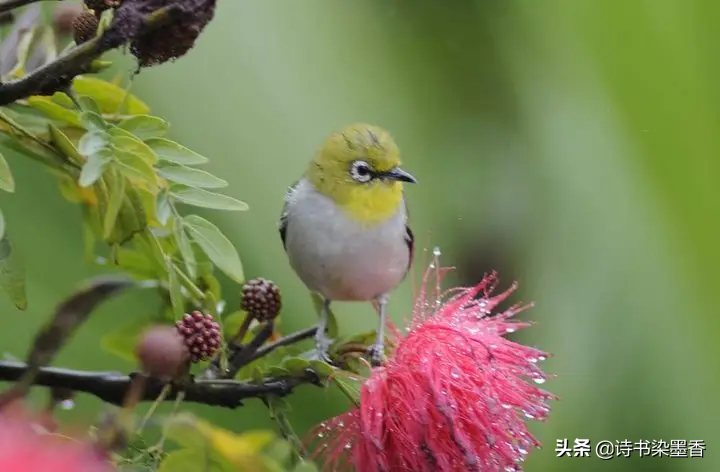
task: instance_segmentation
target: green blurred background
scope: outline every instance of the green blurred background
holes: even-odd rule
[[[440,246],[444,264],[457,266],[454,282],[476,283],[485,271],[497,269],[503,282],[521,281],[517,299],[536,301],[536,308],[520,315],[537,323],[514,338],[555,354],[543,367],[558,377],[545,385],[560,396],[547,423],[532,426],[545,448],[531,454],[526,465],[530,471],[600,470],[720,471],[717,394],[720,383],[718,326],[720,248],[718,244],[720,84],[720,3],[713,0],[590,0],[410,2],[371,0],[359,2],[267,0],[260,1],[219,0],[216,17],[189,55],[177,62],[141,72],[132,90],[172,123],[171,137],[212,158],[208,169],[230,181],[228,193],[249,203],[251,212],[208,214],[238,246],[248,275],[274,279],[284,290],[283,331],[308,326],[316,320],[310,299],[286,261],[275,227],[284,192],[328,133],[358,120],[389,128],[402,149],[404,164],[421,182],[407,191],[418,244],[417,274],[428,261],[427,249]],[[0,306],[13,323],[0,334],[1,350],[23,358],[31,337],[60,299],[97,271],[83,262],[79,210],[61,199],[54,181],[34,164],[11,155],[18,188],[16,195],[0,197],[7,224],[28,266],[30,309],[20,315],[3,299]],[[151,295],[125,295],[102,307],[55,363],[77,368],[130,370],[132,366],[102,352],[98,340],[103,333],[151,310],[159,303]],[[703,439],[708,448],[703,459],[555,458],[555,442],[561,438],[599,440]],[[346,406],[337,395],[308,387],[293,396],[293,418],[300,431]],[[224,426],[238,430],[271,426],[261,402],[251,402],[234,412],[194,408]],[[369,306],[337,305],[342,331],[371,329],[377,319]],[[390,305],[396,321],[409,313],[416,276],[395,294]],[[102,405],[83,396],[70,414],[94,419]],[[225,284],[230,304],[237,307],[237,287]],[[131,72],[133,63],[127,60],[120,71]]]

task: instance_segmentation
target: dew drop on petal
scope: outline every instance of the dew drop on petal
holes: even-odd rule
[[[541,377],[535,377],[537,378],[533,378],[533,381],[538,384],[542,384],[546,382],[546,379]]]
[[[433,250],[433,255],[437,257],[439,257],[442,253],[439,247],[435,246]]]
[[[455,367],[453,367],[451,371],[451,377],[457,379],[461,377],[461,373],[460,370]]]

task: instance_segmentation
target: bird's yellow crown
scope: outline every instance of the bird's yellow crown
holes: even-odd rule
[[[330,135],[309,165],[306,176],[318,191],[331,198],[355,220],[370,225],[385,221],[393,215],[403,203],[403,187],[399,178],[373,178],[373,176],[388,175],[400,165],[399,149],[390,134],[382,128],[367,124],[354,124]]]

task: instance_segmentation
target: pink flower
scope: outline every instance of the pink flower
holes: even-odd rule
[[[502,471],[517,470],[528,451],[540,445],[527,428],[526,419],[544,420],[549,412],[547,401],[556,397],[526,380],[543,383],[547,377],[535,364],[548,356],[545,352],[507,340],[504,335],[530,325],[509,319],[527,307],[516,305],[498,314],[491,314],[492,310],[515,290],[515,286],[496,296],[490,296],[497,280],[493,274],[473,288],[452,290],[429,299],[426,293],[430,272],[437,272],[437,285],[444,270],[426,272],[421,292],[417,298],[407,336],[398,336],[393,354],[384,367],[374,369],[361,388],[359,407],[322,424],[314,433],[325,441],[315,450],[329,470],[345,470],[350,466],[360,472],[401,472]]]
[[[30,421],[24,413],[19,413],[17,408],[13,407],[4,409],[0,414],[0,471],[7,472],[111,472],[115,469],[89,444],[75,441],[75,440],[43,433],[43,426],[38,422]]]

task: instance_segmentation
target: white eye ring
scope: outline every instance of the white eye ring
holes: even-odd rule
[[[350,172],[351,177],[356,181],[361,183],[365,183],[369,181],[373,178],[373,174],[371,169],[368,163],[361,160],[357,160],[352,163],[351,167]]]

